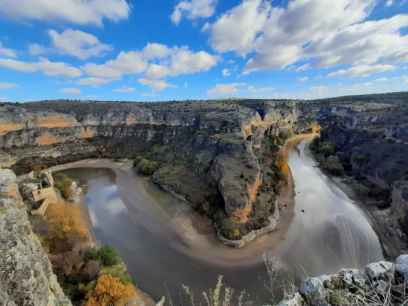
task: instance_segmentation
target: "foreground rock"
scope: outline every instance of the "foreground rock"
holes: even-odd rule
[[[46,253],[42,249],[40,242],[32,232],[25,207],[19,194],[15,174],[9,170],[0,170],[0,273],[0,305],[13,306],[11,305],[22,306],[26,305],[39,306],[55,305],[62,306],[70,306],[71,303],[62,291],[52,270],[52,267]]]
[[[333,306],[350,305],[402,305],[408,301],[406,276],[408,263],[408,255],[401,255],[394,263],[383,261],[369,264],[363,270],[351,269],[344,269],[335,274],[309,278],[302,283],[298,291],[294,293],[288,298],[279,303],[278,306],[316,306],[329,305]]]

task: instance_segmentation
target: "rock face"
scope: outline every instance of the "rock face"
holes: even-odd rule
[[[407,299],[407,284],[404,277],[406,273],[406,268],[408,255],[401,255],[395,263],[384,261],[369,264],[363,270],[349,269],[344,269],[335,274],[308,278],[300,286],[299,290],[278,304],[278,306],[314,306],[329,305],[333,306],[350,305],[402,305]]]
[[[328,148],[333,147],[332,159],[326,158],[326,162],[331,165],[331,168],[343,170],[348,178],[346,183],[352,187],[371,216],[381,240],[384,244],[384,250],[389,257],[395,257],[403,251],[408,251],[408,110],[408,93],[340,98],[330,100],[314,102],[307,106],[307,113],[312,114],[318,120],[322,128],[321,141]]]
[[[210,216],[221,228],[225,219],[230,220],[232,230],[226,230],[227,235],[238,232],[237,238],[252,230],[267,225],[268,215],[274,213],[275,205],[273,187],[279,183],[278,169],[272,169],[273,159],[265,163],[264,153],[273,145],[277,148],[295,126],[298,118],[296,105],[288,102],[248,101],[235,102],[153,103],[134,103],[74,102],[62,101],[22,104],[6,104],[0,107],[0,164],[10,167],[18,173],[24,173],[33,169],[88,158],[134,158],[141,157],[159,162],[160,168],[153,176],[154,182],[191,203],[195,207]],[[269,196],[268,204],[258,216],[253,215],[260,210],[257,200],[262,193]]]
[[[38,239],[33,233],[29,222],[25,206],[21,199],[18,189],[15,174],[10,170],[0,170],[0,275],[0,305],[15,306],[25,305],[31,306],[49,306],[53,305],[64,306],[70,306],[71,302],[67,299],[59,285],[54,274],[46,253],[44,252]]]

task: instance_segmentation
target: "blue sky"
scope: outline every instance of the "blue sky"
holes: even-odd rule
[[[131,0],[0,0],[0,100],[21,101],[61,98],[80,99],[152,101],[157,100],[227,98],[234,97],[279,98],[318,98],[331,96],[408,90],[408,0],[277,0],[273,1],[263,0]]]

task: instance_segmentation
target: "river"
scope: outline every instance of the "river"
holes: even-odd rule
[[[303,142],[289,153],[289,165],[293,176],[296,192],[294,214],[289,226],[280,225],[278,232],[262,237],[241,250],[232,249],[224,246],[215,239],[213,230],[208,222],[196,214],[185,204],[160,190],[146,180],[137,176],[130,170],[105,161],[75,163],[66,173],[86,186],[85,202],[88,208],[94,234],[98,241],[115,247],[126,263],[132,276],[139,287],[157,299],[164,295],[170,296],[176,306],[180,303],[181,284],[188,285],[198,296],[204,290],[215,286],[218,275],[223,275],[226,283],[238,291],[245,290],[256,305],[267,302],[270,297],[268,289],[268,277],[263,260],[263,254],[267,253],[278,259],[285,275],[294,275],[295,279],[337,271],[343,267],[360,268],[368,263],[382,258],[381,244],[364,212],[330,179],[319,170],[308,149],[307,142]]]

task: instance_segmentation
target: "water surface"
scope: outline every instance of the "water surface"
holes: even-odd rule
[[[218,275],[224,275],[227,284],[239,290],[246,290],[258,303],[267,302],[270,295],[266,289],[267,277],[262,255],[267,252],[279,258],[283,266],[298,279],[308,276],[334,272],[344,267],[360,268],[368,263],[382,258],[381,248],[378,238],[365,215],[349,197],[318,169],[306,146],[305,141],[289,154],[289,163],[294,179],[296,190],[294,216],[288,229],[281,225],[282,231],[262,237],[242,250],[232,249],[224,246],[216,240],[210,224],[192,212],[186,204],[159,190],[129,170],[113,167],[110,163],[105,169],[102,162],[95,164],[91,167],[85,162],[65,171],[73,177],[78,179],[87,186],[85,200],[92,223],[94,234],[101,243],[114,246],[125,261],[137,285],[156,298],[166,295],[172,295],[173,301],[178,302],[182,284],[189,285],[199,296],[205,288],[214,287]]]

